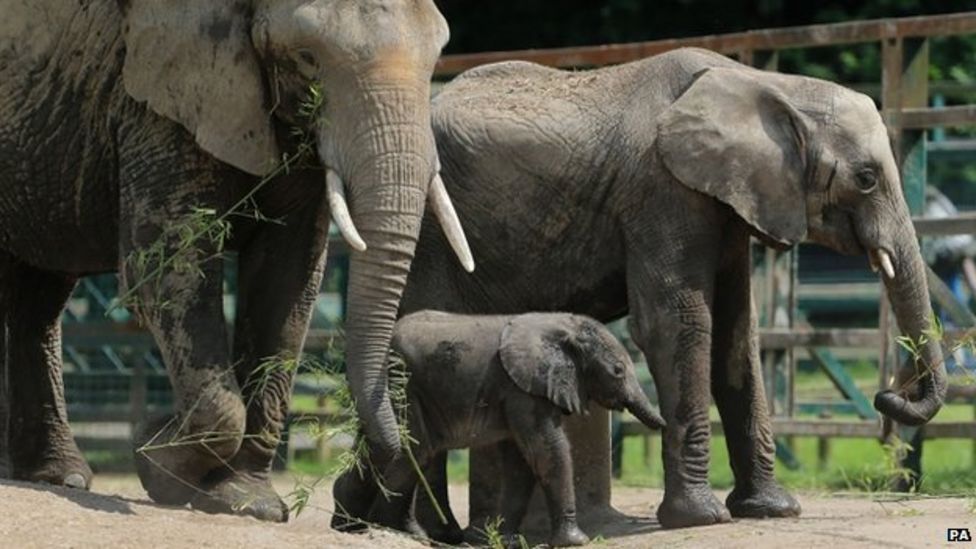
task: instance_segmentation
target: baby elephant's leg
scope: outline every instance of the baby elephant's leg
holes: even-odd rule
[[[331,525],[333,529],[344,532],[358,532],[367,529],[368,514],[378,494],[375,481],[368,466],[360,467],[354,466],[338,477],[333,485],[334,510]]]
[[[418,490],[415,503],[415,513],[418,522],[434,541],[454,545],[464,542],[464,534],[451,510],[449,503],[447,475],[447,451],[442,451],[433,456],[424,472],[427,481],[443,516],[444,522],[432,503],[425,490]]]
[[[544,399],[528,396],[510,399],[506,405],[506,414],[514,439],[526,462],[534,473],[546,497],[551,523],[550,545],[555,546],[575,546],[587,544],[590,538],[578,528],[576,512],[570,445],[561,424],[562,411]]]
[[[501,453],[505,474],[504,479],[499,479],[502,484],[501,506],[502,520],[500,531],[507,536],[517,534],[527,512],[536,481],[533,470],[526,461],[519,447],[512,441],[505,441],[498,445]]]

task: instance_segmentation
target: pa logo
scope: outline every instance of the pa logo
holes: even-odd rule
[[[972,536],[968,528],[947,528],[947,542],[972,542]]]

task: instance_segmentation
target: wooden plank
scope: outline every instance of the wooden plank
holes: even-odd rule
[[[837,328],[817,329],[763,328],[759,330],[760,344],[763,349],[771,349],[797,347],[866,347],[877,346],[881,340],[881,333],[876,329],[841,329]]]
[[[155,348],[155,342],[151,334],[147,331],[134,323],[95,322],[91,323],[69,323],[63,325],[63,344],[80,347],[125,346],[140,348]],[[341,338],[341,334],[338,330],[320,329],[309,330],[306,340],[306,350],[322,350],[332,348],[337,338]]]
[[[337,344],[341,344],[342,340],[342,334],[340,330],[324,329],[311,329],[308,333],[305,342],[304,350],[326,350],[334,348]]]
[[[879,439],[882,430],[878,421],[801,420],[786,418],[772,418],[773,435],[783,436],[833,437]],[[968,422],[933,422],[924,426],[926,438],[959,439],[976,439],[976,421]],[[635,420],[622,421],[621,430],[624,436],[653,436],[661,433],[649,429]],[[712,434],[719,435],[723,434],[721,422],[712,422]]]
[[[62,332],[63,344],[81,347],[96,347],[104,345],[113,346],[127,346],[143,348],[150,348],[155,347],[154,339],[150,333],[135,323],[97,322],[89,323],[68,323],[63,325]]]
[[[68,405],[68,417],[70,422],[75,424],[80,423],[113,423],[126,424],[130,422],[131,413],[128,405],[100,405],[96,406],[86,405]],[[152,416],[167,413],[172,413],[170,407],[148,406],[144,410],[147,416]]]
[[[818,416],[825,413],[832,415],[857,415],[857,409],[850,401],[801,401],[796,404],[796,413],[802,415],[814,415]]]
[[[442,56],[435,70],[437,76],[450,76],[479,65],[508,60],[524,60],[556,67],[582,67],[624,63],[682,47],[701,47],[731,55],[746,51],[787,49],[880,41],[886,37],[939,36],[964,34],[976,32],[976,12],[875,20],[749,31],[737,33],[620,44],[558,48],[542,50],[519,50]]]
[[[132,453],[132,441],[127,437],[123,438],[92,436],[75,436],[75,442],[81,450],[86,452],[97,451],[102,451],[116,453]]]
[[[854,406],[859,416],[864,419],[874,419],[878,417],[871,403],[856,385],[853,379],[849,376],[841,363],[826,349],[818,348],[808,348],[809,355],[827,375],[836,387]]]
[[[913,222],[917,235],[922,236],[936,236],[960,234],[976,234],[976,213],[963,213],[954,216],[942,218],[928,218],[914,217]]]
[[[976,318],[966,305],[961,304],[951,290],[939,276],[926,264],[926,276],[929,289],[931,295],[934,300],[951,319],[954,324],[964,328],[976,326]]]
[[[884,116],[887,123],[905,128],[916,129],[922,129],[946,126],[968,126],[976,124],[976,105],[961,105],[955,106],[932,108],[907,108],[900,111],[896,109],[885,111]]]

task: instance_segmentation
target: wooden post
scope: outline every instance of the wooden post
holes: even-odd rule
[[[316,423],[317,427],[315,434],[317,438],[316,443],[316,458],[320,464],[325,465],[331,456],[331,449],[329,437],[325,436],[323,427],[325,426],[327,395],[323,393],[318,396],[317,401],[317,409],[319,413],[316,415],[317,419]]]
[[[135,435],[139,426],[143,424],[146,416],[147,408],[147,394],[148,390],[147,383],[145,358],[140,356],[135,362],[130,379],[130,417],[131,433]]]
[[[818,470],[825,471],[829,461],[830,447],[830,441],[829,437],[823,436],[817,437],[817,458]],[[832,414],[829,408],[824,408],[819,415],[820,419],[825,420],[831,419]]]
[[[929,44],[927,39],[906,39],[891,33],[882,39],[882,106],[886,115],[893,146],[900,168],[905,198],[912,214],[920,214],[924,209],[924,201],[927,163],[924,130],[908,130],[902,127],[901,110],[906,108],[927,107],[928,97]],[[882,293],[881,319],[886,338],[881,356],[885,357],[882,382],[884,387],[891,383],[894,371],[899,366],[895,360],[898,352],[891,334],[895,326],[885,290]],[[898,434],[903,441],[912,441],[914,448],[902,459],[902,464],[911,468],[913,478],[911,482],[899,484],[898,488],[909,488],[916,483],[921,473],[921,455],[924,436],[917,429],[899,425]]]

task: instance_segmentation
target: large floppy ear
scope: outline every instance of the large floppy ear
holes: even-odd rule
[[[586,404],[586,399],[580,377],[578,358],[572,353],[574,329],[570,315],[525,314],[513,318],[505,327],[501,335],[500,354],[502,366],[517,386],[525,392],[548,399],[567,413],[581,414]]]
[[[666,168],[679,180],[690,188],[709,195],[731,206],[737,214],[762,234],[779,244],[794,245],[805,238],[807,229],[804,177],[809,130],[804,118],[772,84],[769,74],[752,69],[714,68],[704,72],[659,118],[657,148]]]
[[[119,0],[124,16],[124,37],[126,49],[123,76],[126,91],[136,100],[146,102],[153,111],[179,123],[194,135],[199,146],[222,161],[255,175],[264,175],[280,156],[274,136],[257,55],[251,41],[249,2],[242,0]]]

